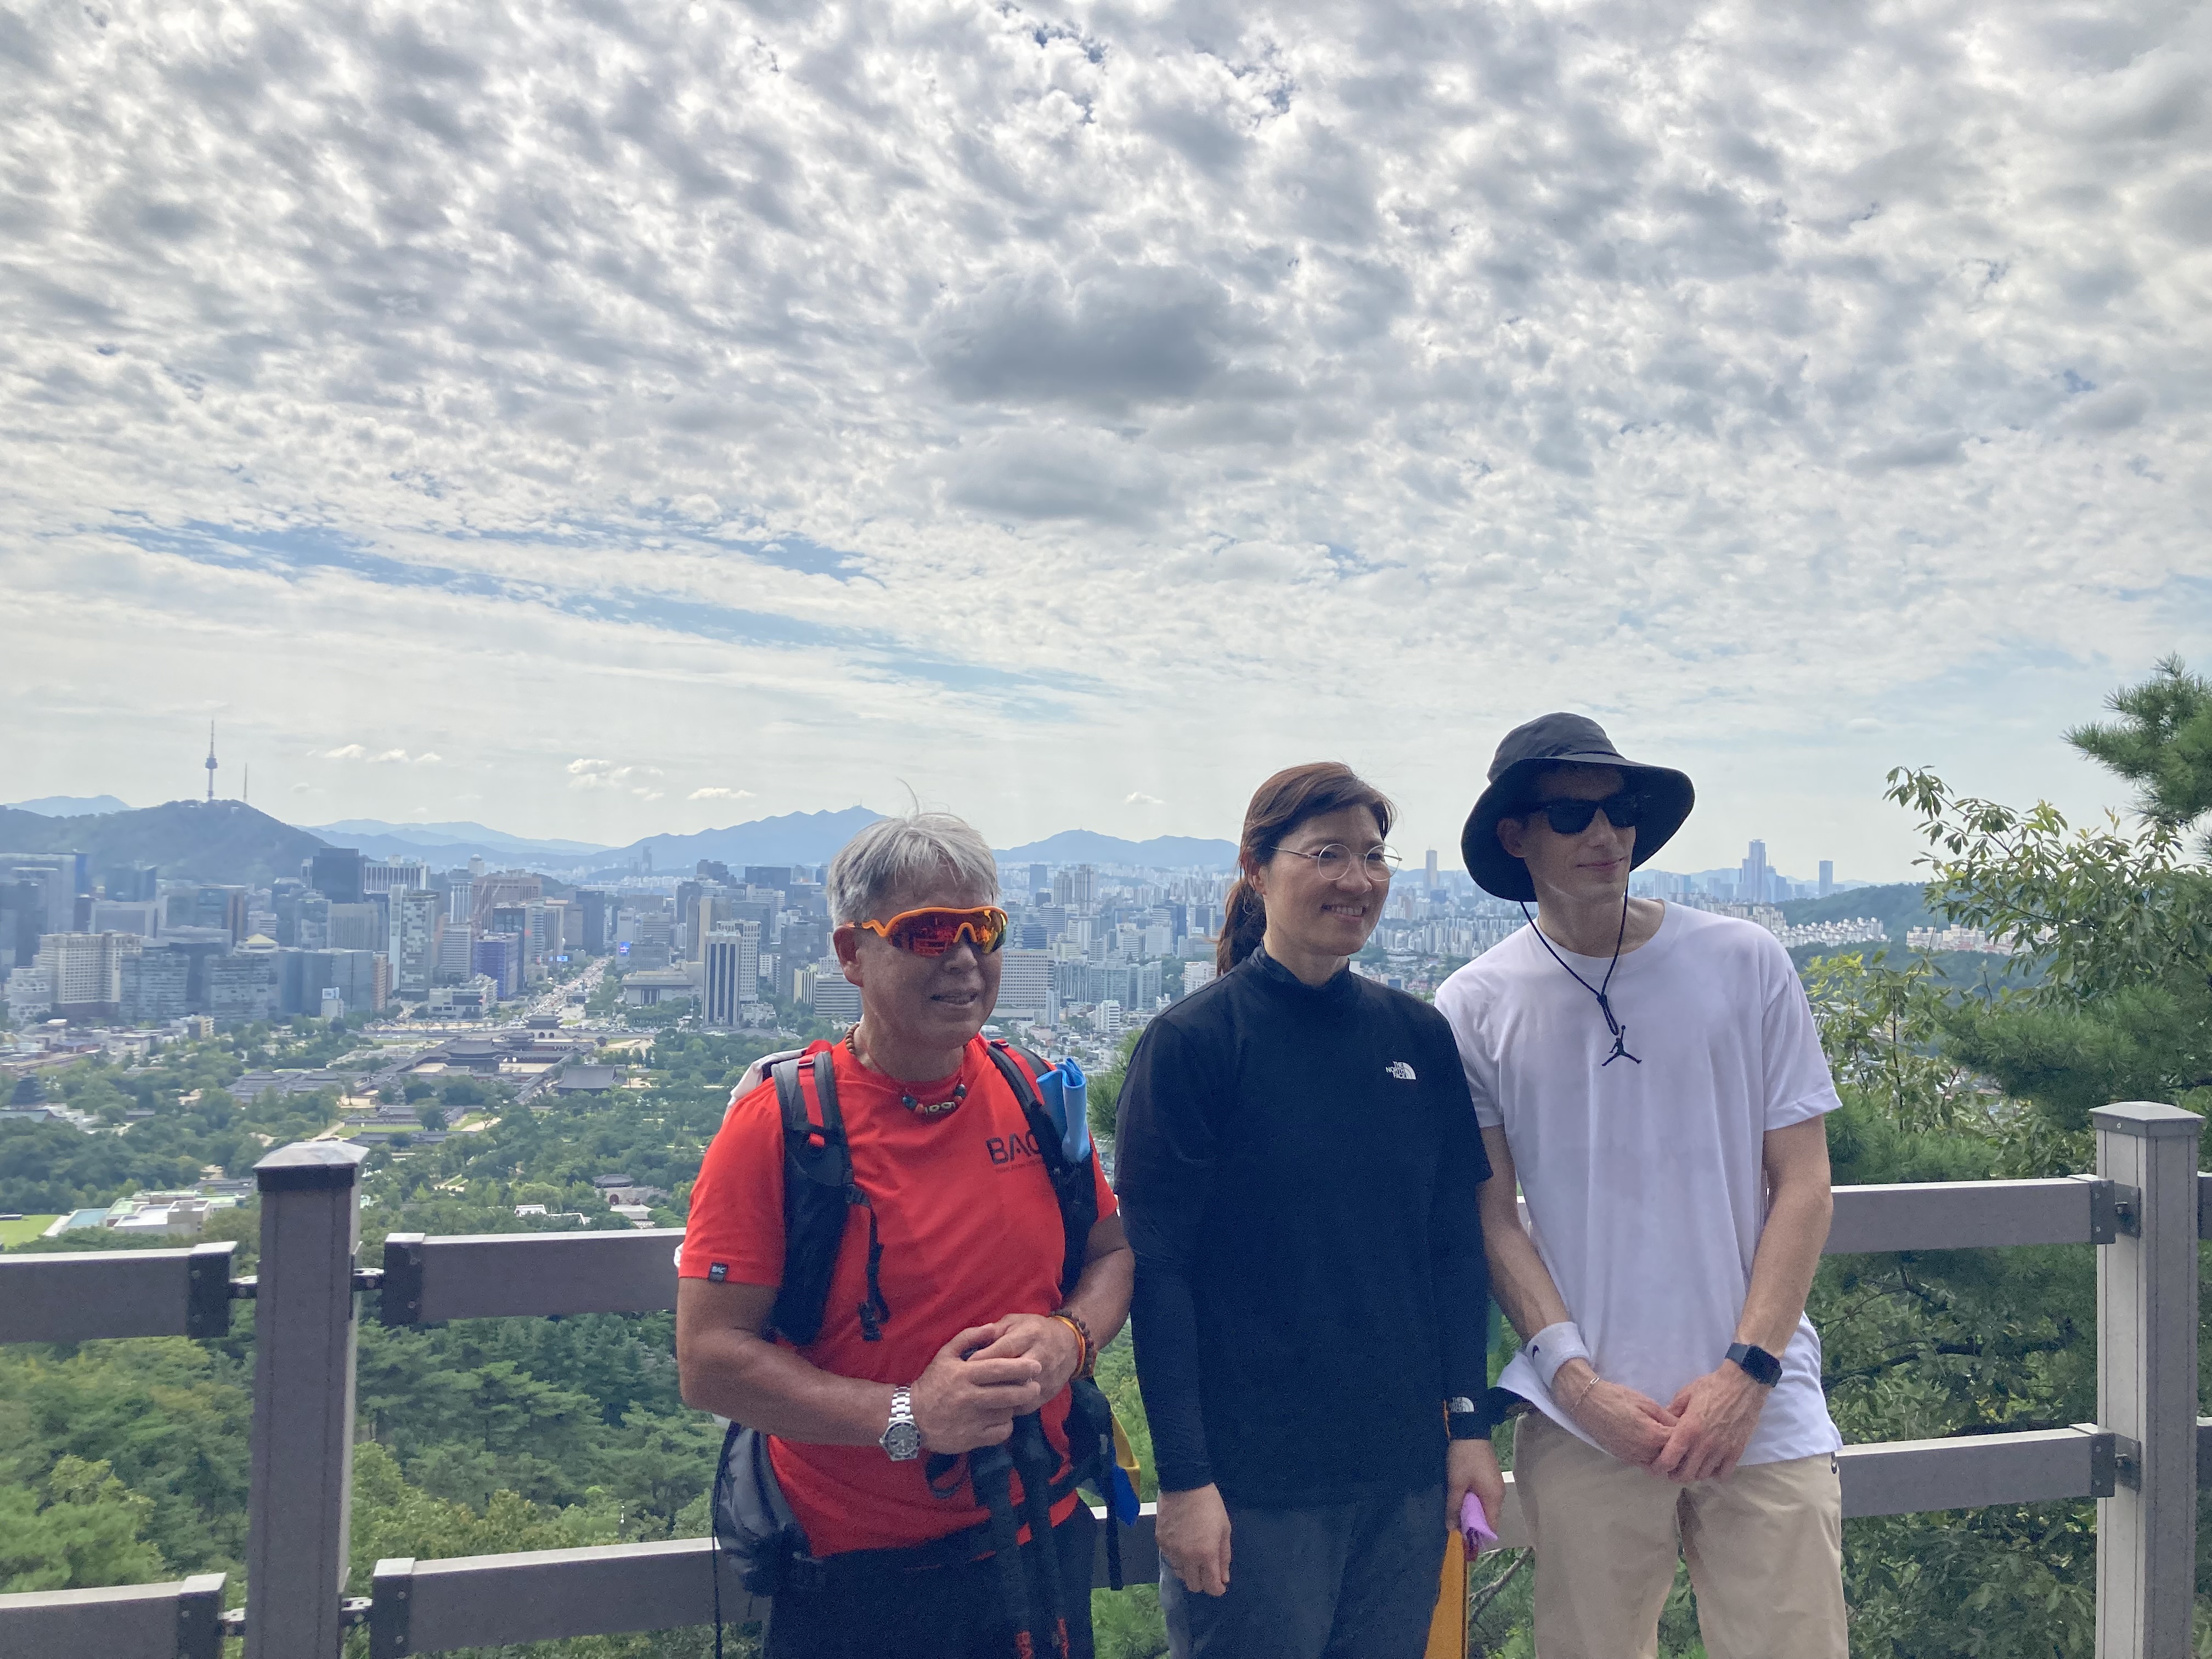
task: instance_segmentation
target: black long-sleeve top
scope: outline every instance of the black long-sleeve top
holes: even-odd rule
[[[1261,1506],[1303,1506],[1420,1489],[1443,1479],[1446,1400],[1486,1394],[1488,1288],[1476,1189],[1491,1173],[1454,1040],[1445,1019],[1421,1000],[1343,971],[1319,988],[1308,987],[1261,951],[1152,1020],[1132,1057],[1117,1107],[1116,1187],[1137,1265],[1131,1325],[1162,1490],[1218,1485],[1228,1498]]]

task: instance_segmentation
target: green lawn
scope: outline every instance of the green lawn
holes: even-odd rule
[[[58,1218],[55,1214],[27,1215],[20,1220],[0,1221],[0,1249],[28,1242],[40,1237],[52,1222]]]

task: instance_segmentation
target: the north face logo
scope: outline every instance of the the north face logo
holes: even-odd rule
[[[1394,1060],[1386,1066],[1387,1074],[1397,1080],[1408,1081],[1417,1081],[1417,1075],[1413,1067],[1407,1062],[1401,1060]]]

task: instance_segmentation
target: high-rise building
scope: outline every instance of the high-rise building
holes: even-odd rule
[[[1747,903],[1764,903],[1771,901],[1771,873],[1767,864],[1766,848],[1763,841],[1754,839],[1750,842],[1747,854],[1740,869],[1738,902]]]
[[[88,902],[92,895],[89,855],[81,853],[0,853],[0,875],[36,869],[52,872],[56,881],[48,888],[51,906],[47,932],[72,932],[76,920],[76,901],[80,896]]]
[[[1028,891],[1033,902],[1041,902],[1051,897],[1051,871],[1049,866],[1042,863],[1031,863],[1028,867]]]
[[[1048,951],[1008,948],[1002,950],[1000,982],[994,1017],[1000,1019],[1056,1023],[1058,1003],[1054,992],[1052,958]]]
[[[466,921],[471,921],[474,914],[472,898],[473,878],[465,869],[450,872],[447,879],[447,915],[449,918]]]
[[[501,998],[512,997],[519,992],[522,983],[521,943],[519,936],[511,933],[491,933],[477,936],[473,947],[475,972],[489,977],[497,986]]]
[[[320,1014],[325,996],[335,994],[349,1013],[378,1012],[389,999],[389,974],[386,957],[379,953],[362,951],[325,951],[300,953],[299,1012]]]
[[[473,948],[477,933],[465,914],[457,918],[448,915],[441,925],[437,950],[436,982],[453,984],[465,982],[475,975]]]
[[[1183,969],[1183,994],[1187,995],[1214,980],[1218,976],[1215,964],[1210,962],[1193,960],[1185,963]]]
[[[93,933],[108,932],[128,933],[146,939],[157,936],[161,905],[155,900],[130,901],[95,899],[91,908],[90,929]]]
[[[633,967],[646,969],[664,968],[670,965],[673,937],[673,918],[663,910],[640,914],[635,919],[635,935],[630,956]]]
[[[181,951],[157,945],[123,956],[118,972],[118,1018],[133,1024],[156,1024],[182,1018],[190,1011],[190,957]]]
[[[575,896],[582,917],[582,949],[586,955],[599,956],[607,954],[611,947],[611,895],[600,890],[579,889]]]
[[[426,888],[390,889],[392,924],[390,951],[395,996],[404,1002],[425,1000],[435,976],[437,963],[437,933],[441,907],[438,895]]]
[[[37,964],[49,975],[52,1014],[58,1018],[93,1019],[115,1017],[121,1000],[121,962],[125,954],[141,951],[143,942],[137,935],[110,932],[100,933],[48,933],[41,938]]]
[[[1432,890],[1439,885],[1439,872],[1438,854],[1437,849],[1431,848],[1426,851],[1425,864],[1425,886]]]
[[[829,1021],[857,1022],[861,1013],[860,990],[844,977],[842,967],[834,957],[817,962],[812,969],[811,1006],[817,1017]]]
[[[1832,894],[1834,890],[1833,860],[1823,860],[1818,863],[1818,882],[1819,896],[1824,897]]]
[[[544,978],[556,951],[553,928],[556,926],[546,904],[540,900],[523,907],[525,913],[524,940],[526,983],[534,983]]]
[[[492,924],[489,913],[495,908],[518,908],[544,899],[543,879],[537,875],[522,872],[508,871],[475,878],[472,888],[473,918],[480,929],[488,929]]]
[[[313,854],[307,861],[304,876],[309,886],[325,895],[333,905],[359,903],[364,896],[363,869],[366,860],[357,849],[331,848]]]
[[[161,931],[164,933],[186,927],[219,929],[228,933],[234,945],[248,936],[248,890],[242,886],[176,883],[164,884]]]
[[[757,886],[787,893],[794,884],[793,866],[749,866],[743,868],[744,884],[750,886]]]
[[[364,949],[389,953],[390,942],[383,907],[367,902],[343,903],[333,902],[326,906],[324,949]],[[303,936],[307,932],[303,904]]]
[[[112,867],[104,872],[101,884],[105,897],[112,901],[134,902],[155,900],[159,895],[159,872],[154,866],[127,864]]]
[[[278,978],[274,952],[237,953],[213,958],[205,963],[205,1011],[218,1022],[246,1023],[267,1019],[276,1012]]]
[[[1081,865],[1060,869],[1054,872],[1052,884],[1053,903],[1061,906],[1096,905],[1097,897],[1097,872],[1093,866]]]
[[[29,967],[36,956],[40,936],[48,931],[46,882],[41,872],[31,872],[19,881],[10,871],[0,870],[0,974],[16,967]]]
[[[430,885],[430,873],[427,863],[401,860],[365,860],[362,868],[362,890],[364,897],[379,893],[392,893],[404,890],[426,889]]]
[[[758,929],[746,925],[735,928],[718,930],[708,935],[703,945],[703,1020],[708,1026],[729,1027],[739,1024],[742,1006],[758,1000]]]

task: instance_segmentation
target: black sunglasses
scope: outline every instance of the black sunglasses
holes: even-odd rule
[[[1610,825],[1617,829],[1635,827],[1649,806],[1646,797],[1637,792],[1623,791],[1601,799],[1567,798],[1531,804],[1525,816],[1543,815],[1554,832],[1562,836],[1579,835],[1589,827],[1598,811],[1603,811]]]

